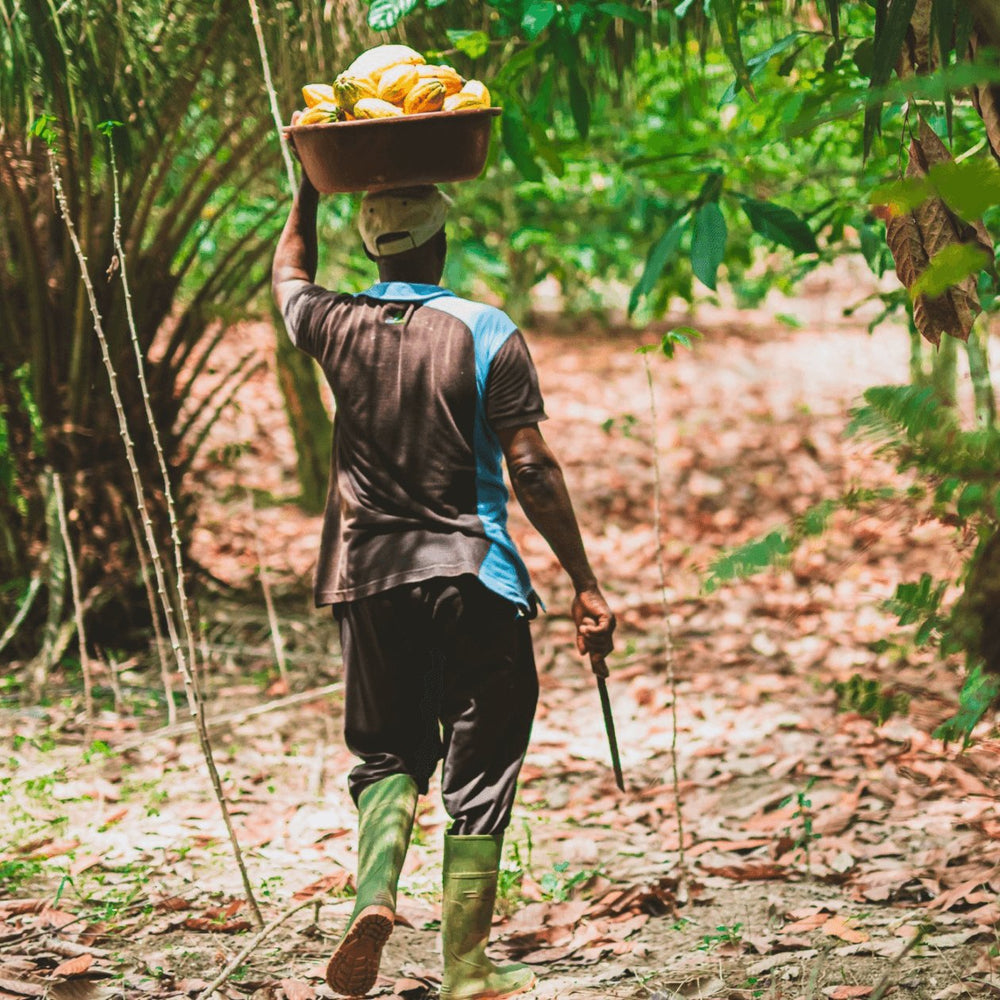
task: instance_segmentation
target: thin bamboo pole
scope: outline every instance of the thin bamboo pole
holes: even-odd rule
[[[248,0],[251,16],[260,53],[263,74],[268,93],[271,112],[277,131],[288,180],[290,192],[294,194],[296,187],[295,172],[289,147],[282,131],[282,121],[275,88],[273,82],[258,6],[256,0]]]
[[[168,725],[175,725],[177,721],[177,710],[173,695],[173,686],[165,648],[165,641],[162,631],[153,579],[144,549],[144,544],[134,517],[126,504],[124,509],[133,536],[140,565],[140,570],[150,606],[153,632],[166,706]]]
[[[152,407],[145,372],[145,364],[134,317],[126,253],[121,237],[121,210],[119,177],[112,133],[107,135],[110,166],[112,171],[114,215],[113,240],[124,294],[126,318],[133,349],[146,419],[151,435],[162,481],[169,523],[175,570],[177,599],[189,661],[194,664],[196,660],[194,633],[190,616],[190,607],[186,587],[182,548],[174,499],[165,457],[156,420]],[[172,689],[167,687],[167,702],[172,702]],[[165,681],[169,684],[169,674]]]
[[[145,493],[135,455],[134,447],[118,388],[117,374],[112,363],[100,313],[84,254],[70,213],[58,165],[50,147],[47,153],[56,196],[81,272],[112,395],[120,432],[132,478],[145,539],[157,581],[157,592],[163,608],[172,648],[182,673],[190,712],[197,725],[199,739],[212,784],[224,821],[251,910],[258,926],[263,926],[264,921],[252,889],[222,787],[208,735],[203,708],[190,664],[182,647],[176,624],[172,602],[166,590],[164,570],[146,503]]]
[[[76,559],[69,532],[65,508],[65,500],[61,477],[58,473],[53,473],[53,484],[59,527],[65,551],[79,647],[79,652],[84,694],[85,730],[89,741],[92,730],[94,718],[93,689],[90,659],[87,652],[82,603]]]

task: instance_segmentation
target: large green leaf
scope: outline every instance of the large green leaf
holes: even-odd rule
[[[490,39],[486,32],[482,31],[460,30],[449,30],[445,33],[454,47],[472,59],[477,59],[484,55],[489,49]]]
[[[631,316],[643,297],[649,294],[654,288],[667,264],[673,259],[680,245],[681,239],[690,220],[690,213],[686,212],[674,220],[662,237],[651,248],[640,280],[632,290],[630,297],[628,311]]]
[[[692,238],[691,253],[692,271],[701,282],[714,291],[717,286],[717,271],[724,257],[728,232],[725,220],[717,202],[711,201],[701,206],[695,216]]]
[[[888,82],[899,59],[902,46],[917,0],[876,0],[876,25],[870,87],[875,90]],[[863,151],[866,159],[879,126],[881,104],[877,100],[866,108],[863,135]]]
[[[718,29],[724,50],[736,74],[737,80],[753,97],[754,93],[741,43],[739,17],[740,0],[711,0],[710,10]]]
[[[546,0],[537,0],[527,5],[521,20],[521,26],[527,38],[534,40],[548,27],[557,12],[557,4]]]
[[[741,203],[754,231],[767,239],[791,249],[795,254],[808,253],[818,253],[819,249],[812,231],[806,222],[790,209],[776,204],[743,196]]]
[[[575,126],[581,138],[586,139],[588,135],[591,121],[591,106],[589,94],[581,78],[577,68],[573,66],[568,71],[570,106]]]
[[[598,10],[613,17],[630,21],[635,24],[641,26],[646,24],[648,20],[648,16],[644,11],[631,7],[626,4],[618,2],[606,2],[598,4]]]
[[[516,102],[512,101],[506,105],[501,121],[501,133],[506,151],[523,177],[530,181],[541,181],[543,176],[542,170],[534,156],[530,134],[521,108]]]
[[[391,29],[404,17],[417,7],[419,0],[372,0],[368,14],[368,24],[372,29],[382,31]]]

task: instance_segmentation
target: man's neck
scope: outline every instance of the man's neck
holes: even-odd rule
[[[422,273],[411,270],[400,272],[390,269],[379,268],[379,278],[381,282],[400,282],[410,284],[439,285],[440,276],[430,273]]]

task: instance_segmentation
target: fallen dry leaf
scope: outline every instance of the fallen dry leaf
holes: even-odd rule
[[[61,963],[52,970],[51,976],[71,976],[78,975],[88,970],[94,964],[94,956],[90,954],[82,954]]]
[[[823,923],[821,928],[824,934],[837,937],[850,943],[857,944],[867,942],[870,936],[866,933],[850,926],[844,918],[838,914]]]

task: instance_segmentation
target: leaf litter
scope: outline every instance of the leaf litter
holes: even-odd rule
[[[552,419],[545,430],[564,464],[591,557],[621,620],[610,685],[629,791],[621,796],[612,783],[596,691],[570,646],[569,589],[550,553],[515,509],[511,527],[551,611],[534,628],[542,697],[502,871],[494,954],[534,964],[540,975],[539,997],[863,998],[877,994],[928,999],[994,995],[1000,854],[997,783],[1000,742],[985,735],[965,754],[928,735],[955,705],[956,669],[917,648],[881,648],[894,623],[882,606],[899,581],[955,564],[954,538],[921,511],[892,503],[872,515],[835,514],[826,535],[803,546],[782,569],[702,595],[700,574],[719,551],[766,532],[852,484],[894,477],[866,447],[841,435],[848,406],[869,383],[905,379],[906,343],[900,330],[873,339],[831,318],[815,298],[816,329],[791,332],[708,310],[706,341],[654,368],[664,482],[663,540],[678,672],[676,744],[683,817],[684,865],[671,781],[672,693],[665,682],[662,609],[650,506],[652,469],[644,375],[632,331],[529,331]],[[96,727],[109,752],[83,761],[74,712],[57,708],[2,714],[2,727],[21,744],[3,769],[9,818],[0,840],[0,1000],[49,996],[64,1000],[133,997],[196,997],[239,949],[251,922],[194,741],[176,737],[134,742],[136,719],[104,713]],[[321,969],[352,906],[355,816],[343,780],[352,762],[338,737],[340,701],[329,695],[217,729],[215,753],[259,900],[270,917],[293,902],[311,901],[220,988],[222,996],[304,1000],[330,997]],[[238,419],[213,429],[214,449],[245,442],[233,464],[206,464],[194,474],[204,494],[195,556],[223,581],[252,584],[257,548],[235,512],[240,485],[290,496],[295,482],[273,376],[262,373],[243,390]],[[376,993],[400,999],[434,995],[438,982],[440,841],[447,822],[435,788],[420,808],[401,888],[399,925],[388,946]],[[339,676],[335,631],[327,616],[307,609],[309,562],[319,524],[287,505],[258,511],[270,577],[283,583],[282,620],[295,680],[302,689]],[[263,612],[221,592],[204,606],[213,713],[256,703],[274,679]],[[858,673],[910,698],[910,712],[879,723],[842,707],[833,685]],[[269,329],[252,323],[230,331],[227,350],[268,352]],[[124,676],[138,690],[147,677],[141,664]]]

